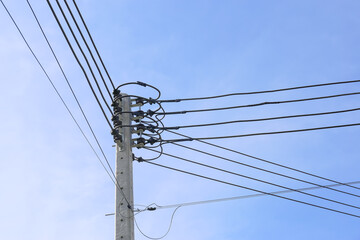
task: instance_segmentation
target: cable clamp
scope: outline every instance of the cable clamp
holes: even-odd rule
[[[152,145],[157,142],[157,139],[156,139],[152,137],[151,137],[146,141]]]
[[[145,87],[149,86],[145,83],[140,81],[137,81],[136,83],[141,86]]]
[[[113,94],[115,99],[116,98],[121,94],[119,93],[122,92],[118,89],[114,89]]]
[[[146,113],[147,113],[147,116],[148,114],[151,118],[155,113],[155,112],[149,109]]]
[[[155,126],[151,124],[150,123],[147,127],[146,125],[146,130],[151,131],[149,132],[155,133],[156,131],[155,130]]]
[[[151,96],[148,100],[148,101],[150,105],[158,103],[157,102],[157,100],[156,99],[152,99]]]

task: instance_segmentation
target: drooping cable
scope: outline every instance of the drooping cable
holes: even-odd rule
[[[64,1],[68,11],[70,14],[73,21],[74,22],[77,29],[80,34],[80,35],[88,50],[93,61],[105,87],[111,100],[112,102],[113,100],[113,98],[111,93],[103,76],[102,72],[99,67],[96,60],[81,30],[81,29],[78,24],[76,19],[73,14],[69,5],[67,1]]]
[[[49,41],[37,17],[35,12],[32,7],[29,1],[30,0],[27,0],[28,5],[40,29],[44,38],[46,41],[57,63],[72,94],[84,118],[96,142],[112,174],[114,183],[118,189],[118,190],[122,192],[118,181],[111,166],[97,137],[79,101],[67,77]]]
[[[247,157],[263,162],[283,168],[297,172],[310,176],[320,179],[339,184],[352,188],[354,188],[360,190],[360,188],[355,186],[348,185],[335,180],[324,177],[311,173],[281,164],[268,160],[248,154],[229,148],[221,146],[220,145],[201,140],[195,139],[194,140],[210,146],[211,146],[231,152]],[[168,130],[166,130],[166,131],[179,136],[192,139],[191,137],[174,131]]]
[[[205,97],[186,98],[182,99],[161,100],[158,101],[165,103],[170,102],[190,101],[191,100],[204,100],[218,98],[233,96],[243,95],[262,94],[267,93],[271,93],[285,91],[301,89],[308,88],[318,87],[343,84],[355,83],[359,83],[360,81],[360,80],[349,80],[351,81],[346,81],[334,82],[318,84],[301,86],[287,88],[268,90],[261,91],[247,92],[233,93],[220,95]]]
[[[98,160],[110,178],[114,184],[116,186],[117,186],[116,182],[114,180],[108,170],[90,142],[83,130],[75,118],[73,114],[64,100],[60,93],[56,87],[48,74],[39,60],[27,41],[21,30],[14,19],[11,14],[2,0],[0,0],[4,8],[11,19],[13,23],[17,29],[28,48],[35,59],[46,76],[46,77],[54,90],[64,106],[74,122],[80,131],[82,135],[92,150]]]
[[[360,209],[360,207],[342,202],[324,197],[317,195],[305,192],[292,188],[270,182],[256,178],[245,175],[235,172],[227,170],[212,166],[202,163],[188,159],[174,155],[163,152],[162,153],[162,154],[167,156],[181,160],[187,162],[201,166],[219,171],[233,175],[259,182],[270,185],[285,189],[291,191],[295,192],[309,196],[331,202],[357,209]],[[158,152],[158,151],[151,149],[146,149],[151,151]]]
[[[358,218],[360,218],[360,216],[358,215],[330,208],[307,202],[287,197],[279,195],[269,192],[267,192],[260,190],[248,187],[241,185],[228,182],[224,181],[198,174],[171,167],[163,165],[153,162],[145,162],[145,163],[153,165],[171,170],[183,173],[201,178],[220,183],[252,191],[280,198],[294,202],[300,203],[306,205],[312,206],[318,208],[334,212],[350,216]]]
[[[137,228],[142,235],[149,239],[155,240],[159,240],[165,238],[168,234],[170,232],[172,225],[174,216],[176,212],[176,211],[182,206],[180,205],[176,207],[171,216],[171,218],[169,226],[167,231],[160,237],[151,237],[143,232],[139,226],[135,217],[134,216],[134,221]]]
[[[319,130],[324,130],[329,129],[340,128],[349,127],[360,126],[360,123],[353,123],[351,124],[336,125],[328,126],[302,129],[288,130],[283,131],[267,132],[256,133],[244,134],[234,135],[224,136],[206,137],[186,138],[180,139],[162,140],[165,145],[165,143],[180,142],[186,141],[201,140],[222,139],[233,138],[249,137],[254,136],[270,135],[279,134],[290,133],[303,132]]]
[[[161,113],[158,113],[158,115],[164,115],[183,114],[199,112],[218,111],[222,110],[226,110],[242,108],[254,107],[268,105],[280,104],[289,103],[293,103],[318,100],[333,98],[358,95],[360,94],[360,92],[352,92],[350,93],[338,94],[334,95],[330,95],[318,97],[307,98],[278,101],[274,101],[264,102],[252,104],[245,105],[241,105],[226,107],[217,108],[201,109],[191,110],[177,111]]]
[[[91,41],[94,48],[101,63],[110,81],[113,88],[114,90],[115,88],[115,86],[105,65],[97,48],[91,34],[83,17],[82,16],[81,12],[78,7],[75,0],[73,0],[73,3],[84,26]]]
[[[189,125],[185,125],[168,127],[160,128],[165,130],[166,129],[175,130],[183,128],[202,127],[220,125],[230,124],[239,123],[256,122],[260,121],[264,121],[275,120],[292,118],[307,117],[318,116],[322,115],[337,114],[350,112],[359,111],[360,109],[360,108],[353,108],[351,109],[347,109],[335,111],[316,113],[303,114],[293,115],[281,116],[265,118],[253,119],[249,119],[237,120],[221,122],[213,123],[199,124]]]

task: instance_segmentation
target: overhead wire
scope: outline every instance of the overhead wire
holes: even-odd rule
[[[68,20],[66,15],[59,1],[57,0],[56,1],[56,2],[63,18],[64,19],[69,30],[75,41],[77,46],[81,53],[88,67],[100,94],[102,98],[110,113],[113,114],[112,111],[112,110],[107,101],[103,93],[95,75],[90,64],[88,59],[81,46],[75,34],[71,25]],[[110,98],[112,99],[111,95],[110,93]]]
[[[72,53],[81,69],[84,75],[93,94],[105,118],[107,122],[111,129],[112,131],[113,129],[112,124],[111,124],[99,99],[94,89],[86,72],[85,69],[81,63],[69,39],[66,34],[64,29],[61,24],[59,19],[56,14],[54,9],[49,0],[47,0],[47,2],[57,23]],[[111,113],[112,113],[111,109],[109,109]],[[109,108],[108,104],[107,107]]]
[[[277,134],[292,133],[303,132],[320,130],[324,130],[338,128],[360,126],[360,123],[353,123],[349,124],[335,125],[321,127],[309,128],[302,129],[288,130],[281,131],[267,132],[254,133],[224,136],[204,137],[185,138],[181,139],[162,140],[163,143],[181,142],[185,141],[202,140],[208,140],[223,139],[234,138],[249,137],[253,136],[272,135]]]
[[[105,165],[97,153],[95,149],[87,137],[85,133],[74,116],[70,109],[63,98],[53,82],[45,69],[27,41],[21,30],[12,16],[10,12],[4,3],[3,0],[0,0],[4,8],[14,24],[21,36],[31,53],[42,70],[49,82],[59,98],[69,114],[81,133],[84,138],[92,150],[99,162],[102,166],[116,187],[116,185],[117,185],[115,181],[112,177]]]
[[[183,128],[201,127],[212,126],[229,124],[240,123],[255,122],[264,121],[275,120],[292,118],[307,117],[317,116],[324,115],[335,114],[351,112],[358,111],[360,110],[360,108],[354,108],[350,109],[347,109],[335,111],[325,112],[315,113],[303,114],[293,115],[281,116],[265,118],[251,119],[246,119],[229,121],[212,123],[199,124],[187,125],[173,126],[161,128],[158,129],[162,129],[177,130]]]
[[[106,67],[98,50],[93,39],[91,34],[83,17],[80,10],[77,5],[75,0],[73,0],[73,3],[83,24],[90,39],[94,48],[101,63],[108,77],[113,88],[114,90],[115,88],[115,86],[111,77]]]
[[[114,183],[118,190],[122,192],[120,185],[109,162],[99,141],[83,109],[79,101],[65,72],[61,65],[59,60],[56,55],[43,29],[29,0],[27,0],[28,5],[40,29],[45,40],[46,40],[47,44],[53,55],[55,59],[70,90],[82,114],[94,138],[112,174]]]
[[[77,29],[80,34],[81,37],[86,46],[91,57],[101,78],[106,89],[111,100],[112,102],[113,100],[113,98],[108,86],[107,87],[107,83],[106,83],[101,70],[100,70],[99,66],[96,61],[94,56],[79,26],[76,19],[73,14],[69,5],[67,1],[64,1],[68,11],[70,14],[73,21],[74,22]]]
[[[243,92],[226,94],[213,96],[203,97],[186,98],[180,99],[160,100],[159,101],[164,103],[173,102],[187,101],[194,100],[204,100],[218,98],[233,96],[242,95],[262,94],[266,93],[270,93],[286,91],[293,90],[308,88],[318,87],[343,84],[355,83],[359,83],[360,81],[360,80],[351,80],[347,81],[343,81],[326,83],[325,83],[309,85],[285,88],[269,90],[258,91],[248,92]]]
[[[177,143],[173,143],[173,145],[174,145],[187,149],[204,154],[213,157],[229,162],[244,166],[250,168],[265,172],[279,176],[301,182],[319,187],[321,187],[334,191],[360,198],[360,195],[354,194],[349,192],[331,188],[332,187],[327,187],[316,183],[298,178],[284,174],[283,174],[269,170],[259,167],[258,167],[248,164],[238,161],[228,158],[214,154],[197,149],[183,145]]]
[[[313,177],[331,182],[342,185],[359,190],[360,190],[360,188],[355,186],[348,185],[332,179],[321,176],[302,170],[287,166],[286,165],[277,163],[273,161],[268,160],[238,151],[233,149],[216,144],[207,141],[196,139],[193,141],[197,141],[207,145],[231,152],[259,161],[263,162],[276,166],[307,175]],[[179,136],[192,139],[190,136],[184,134],[169,130],[164,130],[166,131]]]
[[[323,200],[330,202],[336,203],[341,205],[357,209],[360,209],[360,207],[350,204],[342,202],[328,198],[313,194],[305,192],[292,188],[277,184],[267,181],[245,175],[235,172],[216,167],[206,164],[195,161],[181,157],[175,155],[162,152],[163,155],[178,159],[187,162],[201,166],[219,171],[229,174],[237,176],[266,184],[281,188],[295,192],[309,196]],[[158,151],[151,149],[146,149],[151,151],[158,152]]]
[[[161,113],[156,113],[159,115],[172,115],[192,113],[201,112],[215,111],[226,110],[242,108],[254,107],[268,105],[280,104],[289,103],[293,103],[318,100],[333,98],[349,96],[358,95],[360,94],[360,92],[350,92],[352,93],[348,93],[331,95],[317,97],[307,98],[297,99],[278,101],[271,101],[252,104],[244,105],[240,105],[227,107],[213,108],[203,109],[189,110],[177,111]]]
[[[227,185],[236,187],[256,192],[268,195],[287,200],[303,204],[330,211],[358,218],[360,218],[360,216],[355,214],[350,213],[319,205],[299,200],[279,195],[269,192],[267,192],[260,190],[248,187],[241,185],[228,182],[213,178],[198,174],[179,169],[160,164],[153,162],[145,162],[145,163],[153,165],[164,168],[182,173],[183,173],[201,178],[220,183]]]
[[[156,209],[162,209],[175,208],[179,206],[185,207],[187,206],[200,205],[214,203],[228,201],[243,199],[258,197],[264,196],[268,196],[267,194],[263,194],[259,193],[259,194],[244,195],[225,198],[221,198],[208,200],[199,201],[187,202],[180,203],[168,205],[159,205],[155,203],[148,205],[149,206],[147,207],[156,206]],[[319,189],[323,187],[318,187],[314,186],[314,187],[301,188],[297,188],[297,190],[304,191]],[[278,191],[272,192],[270,193],[277,194],[282,194],[291,193],[294,191],[288,190],[281,190],[283,191]],[[360,184],[360,181],[355,181],[351,182],[347,182],[346,184],[351,185]],[[342,184],[329,184],[331,185],[326,185],[326,187],[335,187],[342,186]]]

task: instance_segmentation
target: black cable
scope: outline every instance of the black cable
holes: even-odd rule
[[[317,97],[308,98],[279,101],[275,101],[265,102],[253,104],[246,105],[242,105],[227,107],[216,108],[204,109],[191,110],[177,111],[172,112],[158,113],[158,115],[165,115],[182,114],[199,112],[216,111],[223,110],[227,110],[241,108],[254,107],[266,105],[280,104],[287,103],[291,103],[309,101],[325,99],[332,98],[348,96],[356,95],[360,94],[360,92],[351,92],[353,93],[348,93],[332,95]]]
[[[183,139],[181,139],[163,140],[163,143],[168,143],[184,141],[201,140],[220,139],[233,138],[248,137],[252,136],[269,135],[277,134],[290,133],[301,132],[318,130],[322,130],[329,129],[346,127],[359,126],[360,124],[360,123],[354,123],[352,124],[337,125],[321,127],[313,128],[302,129],[290,130],[282,131],[270,132],[256,133],[237,135],[224,136],[210,137],[206,137]]]
[[[83,17],[82,16],[81,12],[78,7],[75,1],[76,0],[73,0],[73,3],[76,8],[77,11],[84,26],[91,41],[94,48],[101,63],[110,81],[113,88],[114,90],[115,88],[115,86],[109,73],[108,72],[107,68],[106,68],[104,63],[95,44],[88,28],[85,22]]]
[[[69,13],[70,13],[72,19],[75,24],[78,31],[79,32],[82,39],[85,44],[96,67],[102,80],[105,87],[108,93],[111,100],[113,101],[113,98],[111,93],[104,78],[100,69],[88,44],[77,22],[71,10],[71,9],[68,4],[67,1],[64,1]]]
[[[324,197],[309,193],[305,192],[292,188],[270,182],[256,178],[245,175],[231,171],[212,166],[195,161],[181,157],[170,154],[163,152],[161,154],[174,158],[187,162],[194,164],[212,169],[226,173],[244,178],[270,185],[285,189],[291,191],[300,193],[309,196],[327,201],[335,203],[349,207],[360,209],[360,207],[342,202]],[[151,149],[146,149],[151,151],[158,152],[158,151]]]
[[[47,0],[47,2],[51,10],[54,17],[55,17],[56,21],[62,32],[65,38],[67,43],[71,50],[75,58],[83,72],[84,75],[87,81],[96,100],[107,122],[111,129],[112,131],[113,129],[112,125],[110,122],[95,92],[89,79],[85,70],[77,56],[61,24],[49,0]]]
[[[146,163],[164,168],[175,171],[179,172],[198,177],[224,184],[236,187],[241,188],[252,191],[268,195],[280,198],[307,205],[315,207],[334,212],[354,217],[359,218],[360,218],[360,216],[358,215],[353,214],[345,212],[330,208],[310,203],[279,195],[269,192],[267,192],[244,186],[232,183],[201,175],[178,169],[163,165],[153,162],[144,162]]]
[[[338,184],[340,184],[348,187],[353,188],[360,190],[360,188],[358,187],[349,185],[324,177],[314,174],[301,170],[291,167],[284,165],[271,161],[261,158],[250,155],[236,150],[221,146],[216,144],[201,140],[196,139],[194,140],[214,147],[228,151],[247,157],[260,161],[270,164],[280,167],[297,172],[310,176],[324,180]],[[166,130],[166,131],[176,135],[192,139],[192,138],[184,134],[183,134],[169,130]]]
[[[98,140],[94,131],[76,95],[58,59],[46,35],[29,1],[30,0],[27,0],[28,5],[46,41],[61,71],[74,98],[86,122],[98,146],[110,170],[113,176],[112,180],[113,179],[115,179],[114,183],[118,189],[118,190],[122,192],[118,181],[110,164]],[[116,180],[116,185],[115,183]]]
[[[256,197],[267,196],[267,194],[253,194],[249,195],[244,195],[225,198],[223,198],[207,200],[200,201],[186,202],[176,204],[166,205],[159,205],[154,203],[150,205],[147,207],[156,206],[156,209],[160,209],[175,208],[179,206],[183,207],[188,206],[199,205],[213,203],[227,201],[242,199],[244,199]],[[312,190],[321,188],[323,187],[308,187],[306,188],[299,188],[296,190],[305,191]],[[280,191],[272,192],[270,193],[277,194],[291,193],[293,191],[287,190],[284,190]],[[342,184],[333,184],[329,185],[326,185],[326,187],[333,187],[342,186]],[[360,181],[356,181],[354,182],[347,182],[348,185],[360,184]]]
[[[221,122],[214,123],[200,124],[178,126],[176,126],[161,128],[159,129],[171,129],[175,130],[183,128],[200,127],[211,126],[228,124],[239,123],[253,122],[262,121],[275,120],[291,118],[305,117],[316,116],[332,114],[347,113],[347,112],[358,111],[360,110],[360,108],[354,108],[352,109],[348,109],[335,111],[327,112],[316,113],[304,114],[294,115],[282,116],[266,118],[254,119],[249,119],[237,120]]]
[[[260,91],[249,92],[235,93],[220,95],[207,97],[187,98],[182,99],[162,100],[158,100],[161,102],[165,102],[163,103],[170,102],[176,102],[194,100],[204,100],[231,96],[242,95],[249,95],[256,94],[271,93],[284,91],[300,89],[308,88],[325,86],[341,84],[356,83],[360,82],[360,80],[349,80],[351,81],[346,81],[327,83],[310,85],[300,86],[287,88],[270,90]]]
[[[15,21],[11,14],[5,5],[2,0],[0,0],[4,8],[14,24],[28,48],[39,65],[46,76],[51,85],[64,106],[77,126],[84,138],[87,142],[96,156],[98,160],[116,187],[116,184],[114,180],[95,150],[94,148],[77,121],[71,111],[67,105],[51,79],[41,63],[37,57],[28,43],[22,32]]]
[[[345,194],[360,198],[360,195],[355,194],[348,192],[323,186],[313,182],[301,179],[287,175],[279,173],[273,171],[258,167],[248,164],[237,161],[224,157],[214,154],[203,151],[193,148],[176,143],[172,143],[175,145],[184,148],[201,153],[210,156],[227,161],[233,163],[251,168],[265,172],[272,174],[290,179],[301,182],[313,185],[319,187],[323,187],[327,189]]]
[[[149,87],[155,90],[156,92],[157,90],[158,96],[155,100],[158,100],[161,96],[161,91],[157,88],[155,86],[142,82],[138,81],[136,82],[128,82],[120,85],[115,89],[119,89],[124,86],[129,85],[139,85],[145,87]]]
[[[110,106],[106,100],[104,95],[103,94],[100,86],[95,75],[89,62],[73,30],[61,6],[61,5],[58,0],[56,0],[56,2],[63,17],[70,31],[72,36],[76,43],[87,65],[93,78],[95,82],[99,92],[104,102],[111,114],[113,114],[112,110]],[[111,95],[110,93],[110,98],[112,99]]]

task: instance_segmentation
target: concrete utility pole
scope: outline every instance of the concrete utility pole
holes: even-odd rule
[[[115,240],[134,240],[134,221],[132,207],[133,209],[133,179],[132,150],[131,127],[116,128],[121,136],[122,141],[116,141],[116,176],[119,186],[122,190],[122,192],[116,187],[116,197],[115,220]],[[115,101],[117,101],[123,112],[131,112],[131,102],[130,97],[123,97]],[[124,125],[130,125],[132,116],[130,113],[121,113],[119,116],[119,121]],[[122,97],[127,95],[121,94]]]

